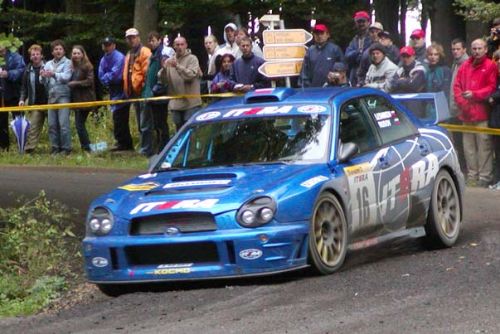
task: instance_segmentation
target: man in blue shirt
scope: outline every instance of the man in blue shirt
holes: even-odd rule
[[[2,46],[0,48],[0,57],[4,59],[5,65],[0,68],[0,89],[2,106],[17,106],[19,101],[21,79],[25,69],[25,63],[23,58],[18,52],[10,52],[6,47]],[[0,112],[0,149],[8,150],[9,146],[8,119],[8,112]]]
[[[100,62],[98,72],[98,76],[101,83],[108,88],[111,100],[118,100],[126,98],[123,92],[122,76],[125,56],[120,51],[116,50],[116,43],[114,37],[107,37],[102,40],[102,48],[105,53]],[[129,120],[129,110],[130,106],[127,102],[126,104],[118,104],[110,106],[113,114],[114,134],[116,143],[111,149],[111,151],[133,150],[132,138],[130,133]]]
[[[232,70],[232,80],[236,83],[233,90],[236,92],[245,93],[253,89],[266,88],[271,86],[270,81],[259,72],[258,69],[265,61],[261,58],[253,54],[252,49],[252,40],[247,37],[243,37],[240,41],[239,45],[242,56],[233,63]]]
[[[303,64],[298,83],[302,87],[322,87],[328,80],[328,73],[332,71],[333,67],[336,62],[344,62],[344,56],[342,51],[339,46],[330,41],[329,42],[330,34],[328,28],[323,24],[316,24],[313,30],[314,41],[314,45],[310,47],[307,51],[303,61]]]

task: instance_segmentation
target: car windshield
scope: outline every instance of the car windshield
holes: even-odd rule
[[[315,162],[324,160],[327,155],[330,123],[328,116],[309,115],[248,118],[228,120],[217,122],[196,123],[184,131],[172,145],[162,158],[158,169],[185,168],[192,168],[240,164],[297,162],[302,161]]]

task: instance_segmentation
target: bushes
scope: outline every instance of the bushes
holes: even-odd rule
[[[67,286],[66,281],[77,276],[72,269],[75,259],[81,257],[79,250],[79,241],[71,230],[72,223],[71,218],[74,213],[56,201],[49,201],[43,191],[36,197],[17,208],[0,209],[0,219],[3,223],[0,228],[0,316],[35,313],[58,296],[61,291]]]

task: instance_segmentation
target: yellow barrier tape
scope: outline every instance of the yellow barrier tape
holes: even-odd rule
[[[490,128],[471,126],[465,125],[443,124],[440,123],[439,125],[453,132],[477,133],[481,134],[500,135],[500,129]]]
[[[1,107],[0,112],[8,112],[40,110],[71,108],[74,109],[94,107],[129,103],[142,102],[165,101],[173,99],[205,97],[218,98],[223,98],[241,96],[240,94],[228,93],[220,93],[218,94],[187,95],[171,96],[163,96],[147,98],[140,98],[121,100],[110,100],[102,101],[82,102],[66,103],[56,104],[32,105],[5,107]]]

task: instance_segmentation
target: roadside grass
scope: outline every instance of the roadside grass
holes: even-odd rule
[[[0,317],[26,315],[32,314],[41,310],[57,298],[77,281],[81,270],[75,267],[76,263],[81,264],[80,241],[71,230],[74,223],[70,220],[76,215],[75,210],[71,210],[57,201],[49,201],[42,190],[36,198],[30,200],[18,199],[18,208],[0,208]]]
[[[148,166],[148,159],[138,153],[139,137],[135,112],[131,107],[130,114],[130,128],[136,149],[135,151],[125,152],[110,152],[109,149],[114,145],[112,114],[107,107],[100,107],[97,112],[89,114],[86,124],[90,140],[92,144],[100,143],[106,147],[104,150],[88,153],[81,150],[80,145],[74,123],[74,113],[71,114],[72,153],[68,156],[59,155],[53,156],[50,153],[50,146],[48,138],[48,127],[46,119],[40,137],[40,141],[34,153],[30,154],[22,154],[18,152],[17,145],[17,141],[11,129],[9,131],[11,143],[9,151],[0,151],[0,164],[9,165],[52,166],[87,167],[102,168],[112,168],[145,170]],[[171,132],[175,128],[169,119]],[[29,120],[29,114],[27,116]]]

